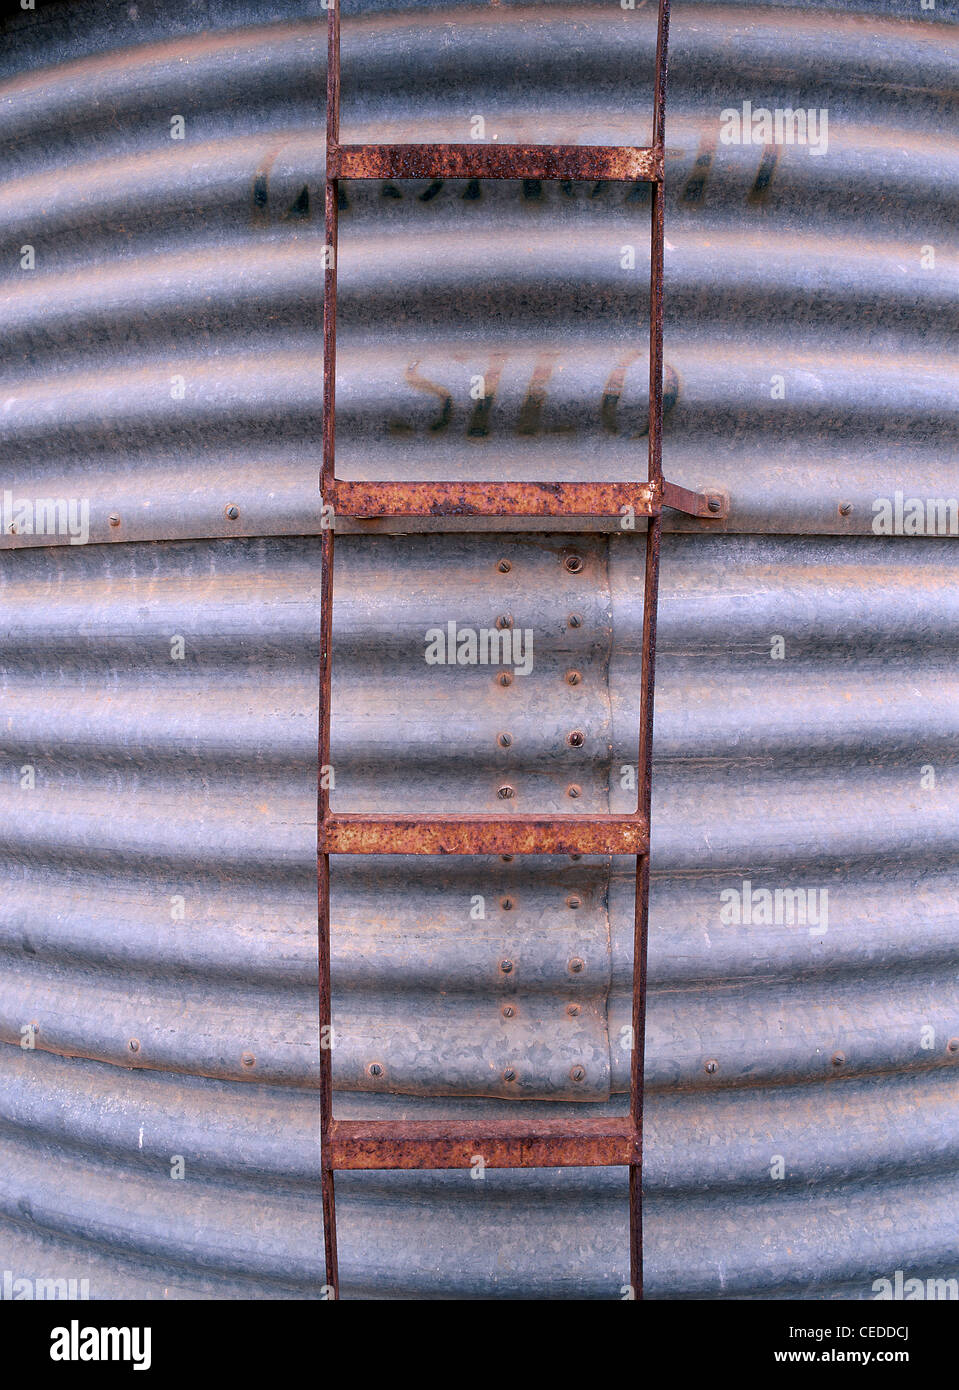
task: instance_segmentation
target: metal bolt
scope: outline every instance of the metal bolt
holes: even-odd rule
[[[507,911],[512,910],[514,903],[513,899],[507,896],[506,896],[501,899],[500,904],[502,910]]]
[[[581,681],[581,674],[576,670],[570,669],[566,674],[566,681],[571,685],[578,685]]]
[[[503,1071],[502,1076],[503,1081],[508,1083],[513,1082],[516,1078],[516,1073],[514,1069],[509,1067]]]
[[[511,569],[511,562],[504,558],[499,561],[498,566],[498,570],[502,573],[508,573]]]
[[[844,1065],[846,1061],[845,1053],[838,1051],[831,1058],[832,1065],[835,1067],[840,1067]]]
[[[580,1005],[572,1003],[567,1006],[566,1012],[571,1017],[578,1017],[581,1011]]]
[[[502,1012],[503,1017],[509,1019],[514,1017],[515,1013],[515,1009],[513,1005],[507,1005],[503,1007]]]
[[[574,628],[579,628],[583,622],[581,615],[574,613],[569,615],[568,622],[569,627]]]
[[[580,1065],[575,1065],[570,1070],[570,1078],[575,1082],[582,1082],[585,1078],[585,1069]]]
[[[508,614],[500,615],[496,620],[496,626],[498,630],[511,629],[513,626],[513,620],[512,616]]]
[[[714,1059],[708,1059],[704,1064],[704,1070],[709,1074],[715,1074],[718,1070],[718,1062]]]
[[[845,517],[850,515],[853,509],[852,504],[848,502],[844,502],[839,505],[839,514]]]
[[[567,743],[573,747],[582,747],[585,741],[585,737],[582,731],[574,730],[567,735]]]
[[[120,524],[120,516],[116,512],[109,514],[108,520],[111,527],[118,527]]]
[[[244,1052],[241,1057],[241,1065],[247,1068],[252,1068],[255,1064],[255,1055],[250,1052]]]
[[[579,853],[570,853],[569,858],[573,861],[579,861],[583,856]]]
[[[576,974],[580,973],[585,969],[585,964],[581,957],[572,957],[568,963],[568,969],[571,973]]]
[[[502,672],[498,678],[498,682],[501,686],[506,687],[511,686],[513,678],[511,673],[507,672]]]
[[[573,573],[579,573],[583,568],[584,562],[581,556],[577,554],[568,554],[564,560],[564,565],[567,571]]]
[[[581,906],[582,902],[581,898],[575,894],[569,894],[566,899],[566,905],[572,909],[577,909]]]
[[[502,862],[508,863],[513,861],[513,855],[509,854],[504,854],[500,856]]]
[[[571,784],[568,788],[567,794],[572,798],[575,799],[579,798],[581,794],[581,787],[577,784]]]
[[[504,748],[507,748],[511,746],[513,741],[511,733],[503,732],[497,736],[498,745]]]
[[[503,959],[500,963],[500,969],[502,973],[507,974],[511,973],[513,969],[513,962],[508,959]]]
[[[139,1052],[140,1044],[139,1039],[133,1038],[129,1040],[128,1046],[130,1051],[134,1053]]]
[[[707,509],[712,513],[719,513],[722,509],[722,499],[715,496],[709,496],[707,503]]]
[[[225,509],[225,513],[228,518],[235,521],[239,516],[239,508],[234,504],[229,504]]]
[[[382,1076],[383,1068],[379,1062],[371,1062],[368,1066],[367,1070],[369,1075],[374,1078]]]
[[[947,1051],[950,1053],[954,1053],[959,1052],[959,1038],[951,1038],[947,1044]]]
[[[500,799],[507,800],[512,799],[515,794],[513,787],[507,784],[499,787],[497,794]]]

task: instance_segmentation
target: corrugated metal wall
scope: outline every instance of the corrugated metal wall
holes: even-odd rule
[[[16,16],[0,49],[0,485],[18,495],[90,499],[90,545],[8,530],[0,542],[0,865],[0,1269],[89,1278],[93,1297],[319,1297],[324,1275],[317,1174],[314,848],[320,424],[324,14],[318,3],[116,4],[96,0]],[[945,4],[735,6],[717,2],[674,8],[667,230],[667,474],[730,493],[731,519],[667,536],[663,556],[654,795],[648,1062],[648,1277],[652,1297],[870,1297],[875,1278],[959,1274],[959,1035],[956,744],[959,550],[954,539],[872,535],[875,497],[955,495],[956,8]],[[643,452],[646,205],[640,187],[421,184],[349,186],[341,216],[340,454],[353,476],[622,477]],[[546,535],[503,528],[483,534],[345,536],[338,548],[333,745],[342,809],[490,810],[507,771],[521,809],[568,809],[571,781],[585,810],[625,805],[637,718],[642,540],[631,534]],[[624,1105],[631,870],[599,859],[518,862],[340,861],[333,886],[337,1114],[420,1114],[494,1105]],[[463,140],[477,112],[498,139],[644,139],[652,64],[653,14],[579,3],[548,8],[364,5],[344,26],[344,131]],[[625,1173],[345,1174],[337,1180],[346,1296],[618,1296],[627,1270]],[[490,671],[426,666],[423,632],[449,620],[489,627],[504,613],[536,634],[534,671],[504,689]],[[743,102],[828,109],[829,150],[727,146],[718,141],[719,112]],[[724,891],[826,889],[827,925],[723,921]],[[474,374],[496,381],[489,411],[469,396]]]

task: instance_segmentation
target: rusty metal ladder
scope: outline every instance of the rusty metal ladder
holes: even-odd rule
[[[685,490],[662,479],[663,357],[664,138],[669,0],[659,0],[652,147],[501,145],[341,145],[339,141],[340,31],[338,7],[331,1],[328,18],[327,137],[325,208],[326,252],[324,319],[324,422],[321,491],[325,516],[345,518],[563,516],[647,516],[637,806],[634,813],[548,816],[344,814],[331,810],[327,776],[318,778],[318,928],[320,1055],[321,1183],[329,1296],[339,1297],[334,1171],[350,1169],[468,1168],[478,1152],[489,1167],[626,1166],[629,1170],[631,1291],[637,1299],[643,1294],[642,1139],[653,690],[659,559],[663,507],[714,520],[726,510],[724,498]],[[339,179],[429,178],[644,181],[651,185],[650,371],[647,481],[607,483],[469,482],[358,482],[335,477],[335,375],[338,205]],[[596,854],[636,856],[630,1107],[628,1117],[577,1120],[419,1121],[399,1123],[335,1120],[333,1114],[330,948],[330,858],[331,854]],[[332,521],[321,530],[321,587],[319,769],[329,767],[334,533]]]

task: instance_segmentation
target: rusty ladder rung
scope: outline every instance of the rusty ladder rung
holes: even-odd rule
[[[515,179],[661,182],[663,176],[664,152],[658,148],[573,145],[558,146],[472,143],[468,144],[393,144],[331,145],[328,150],[328,176],[333,179]]]
[[[637,810],[625,815],[397,815],[332,812],[327,778],[318,777],[318,948],[319,968],[321,1184],[327,1280],[333,1298],[339,1296],[334,1172],[341,1169],[470,1167],[478,1154],[489,1167],[622,1166],[628,1168],[630,1266],[633,1297],[643,1297],[642,1138],[654,662],[662,510],[667,506],[697,517],[720,519],[726,512],[726,499],[719,494],[695,493],[662,478],[663,366],[663,182],[669,0],[658,0],[653,144],[649,147],[485,145],[339,145],[340,42],[338,5],[330,6],[327,96],[326,261],[324,311],[324,403],[322,500],[333,507],[334,518],[479,516],[516,517],[618,516],[628,509],[649,519],[646,531]],[[450,178],[637,179],[651,183],[650,361],[647,480],[612,483],[558,482],[356,482],[335,477],[335,393],[338,184],[339,178]],[[636,858],[636,883],[633,943],[632,1048],[629,1114],[624,1118],[543,1119],[391,1122],[336,1120],[333,1115],[330,955],[330,854],[495,854],[627,854]],[[334,535],[333,525],[322,529],[319,770],[329,767]]]
[[[331,1138],[334,1169],[435,1169],[470,1168],[480,1155],[486,1168],[628,1166],[637,1156],[638,1137],[629,1118],[588,1118],[575,1122],[545,1119],[520,1121],[483,1122],[413,1121],[391,1123],[361,1120],[333,1120]]]
[[[448,816],[330,813],[319,824],[318,849],[323,854],[483,855],[487,854],[566,855],[576,854],[635,855],[648,853],[648,828],[644,816],[614,814],[543,816],[452,815]]]

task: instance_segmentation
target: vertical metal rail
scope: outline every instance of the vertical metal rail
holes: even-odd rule
[[[629,1168],[630,1273],[633,1296],[640,1301],[644,1294],[643,1124],[650,860],[651,845],[645,854],[637,855],[634,914],[632,998],[632,1049],[630,1095],[630,1116],[636,1135],[635,1157]],[[638,770],[639,806],[651,831],[651,797],[656,638],[662,513],[649,517],[646,536]],[[652,183],[651,204],[648,479],[661,489],[662,473],[664,270],[664,180]],[[669,0],[661,0],[657,37],[652,145],[665,154],[665,115],[668,69]]]
[[[339,145],[340,14],[331,0],[327,88],[326,253],[324,328],[323,522],[321,547],[320,684],[317,832],[321,1183],[328,1287],[332,1298],[339,1295],[334,1177],[336,1169],[468,1167],[479,1150],[490,1167],[569,1166],[626,1166],[629,1174],[630,1268],[633,1297],[643,1297],[642,1131],[649,881],[649,836],[657,600],[663,505],[701,517],[719,517],[725,510],[725,499],[694,493],[664,480],[662,468],[663,362],[664,147],[669,0],[659,0],[652,147],[441,145]],[[414,177],[577,178],[643,179],[651,183],[651,233],[648,466],[646,483],[348,483],[335,477],[335,395],[338,198],[340,178]],[[334,813],[330,808],[333,569],[334,535],[329,509],[346,516],[621,516],[624,500],[647,517],[637,807],[629,814],[530,816],[455,815],[440,818],[403,814],[350,815]],[[635,854],[636,858],[630,1102],[627,1119],[373,1123],[335,1120],[333,1113],[330,953],[330,854],[486,854],[499,852]]]
[[[318,974],[321,1183],[327,1287],[333,1299],[339,1298],[339,1286],[332,1137],[333,1108],[331,975],[330,856],[319,840],[329,815],[331,751],[332,622],[334,553],[334,526],[324,506],[321,516],[321,577],[319,683],[319,719],[317,801]],[[323,317],[324,363],[323,400],[324,404],[321,500],[331,496],[335,464],[335,399],[338,212],[338,181],[325,169],[325,267]],[[327,103],[326,107],[327,143],[339,140],[339,6],[335,0],[328,15]]]

